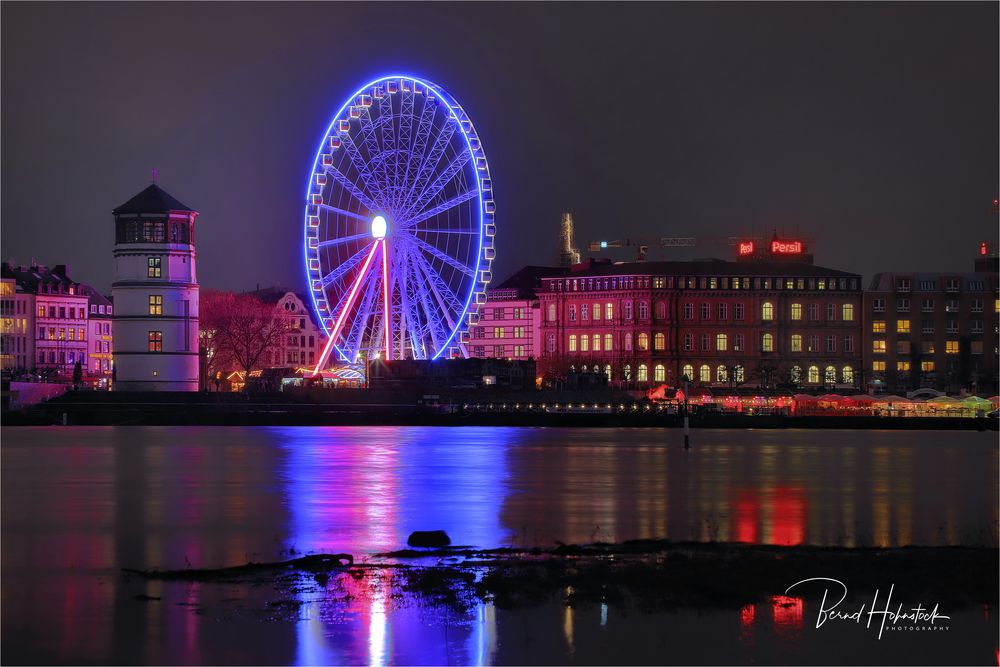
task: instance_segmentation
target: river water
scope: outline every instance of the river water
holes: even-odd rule
[[[268,609],[276,592],[225,585],[140,582],[123,578],[118,568],[218,567],[312,552],[350,552],[358,558],[403,547],[411,530],[444,529],[456,544],[481,547],[532,546],[648,538],[828,546],[997,545],[998,450],[995,433],[933,431],[698,430],[685,452],[678,429],[621,429],[373,427],[27,427],[3,429],[2,450],[3,661],[67,663],[477,663],[947,662],[962,654],[969,663],[993,660],[997,628],[990,609],[957,610],[947,633],[878,640],[867,638],[863,653],[847,656],[841,628],[819,633],[801,621],[811,611],[782,601],[737,610],[633,613],[626,609],[548,604],[533,609],[503,610],[482,603],[463,613],[367,595],[345,606],[300,593],[292,615],[248,613]]]

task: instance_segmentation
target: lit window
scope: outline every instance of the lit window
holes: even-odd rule
[[[601,307],[599,303],[594,303],[592,308],[593,312],[593,321],[597,321],[601,319]]]
[[[163,313],[163,299],[162,295],[149,295],[148,300],[149,315],[156,316],[161,316]]]
[[[148,331],[148,351],[153,352],[162,352],[162,331]]]
[[[762,334],[761,347],[761,352],[774,352],[773,343],[773,335],[769,333]]]
[[[721,383],[728,381],[728,371],[725,365],[719,365],[716,370],[716,381]]]
[[[791,306],[791,319],[797,321],[802,319],[802,303],[792,303]]]
[[[850,366],[845,366],[842,370],[842,382],[846,384],[854,384],[854,369]]]
[[[551,322],[555,321],[556,317],[556,308],[555,304],[549,304],[547,310],[547,320]]]
[[[574,334],[570,334],[568,341],[568,352],[577,352],[577,336]]]
[[[802,352],[802,336],[798,334],[793,334],[791,337],[791,352]]]
[[[716,350],[721,352],[728,351],[728,339],[727,335],[723,333],[719,333],[716,337]]]
[[[589,337],[585,334],[580,336],[580,348],[581,352],[589,352]]]
[[[654,350],[661,351],[665,349],[665,335],[661,332],[657,332],[659,333],[654,334]]]
[[[910,333],[910,320],[898,320],[896,326],[896,333]]]
[[[946,345],[945,350],[946,354],[959,354],[959,342],[954,340],[950,340],[946,341]]]
[[[644,382],[648,381],[648,367],[644,364],[639,364],[637,372],[637,382]]]
[[[654,381],[659,382],[665,382],[665,368],[663,364],[656,364],[654,367]]]
[[[605,304],[605,320],[613,320],[613,303],[609,302]]]
[[[592,347],[593,351],[601,351],[601,338],[600,334],[593,334],[592,341]]]
[[[809,366],[807,374],[807,382],[813,384],[819,384],[819,371],[818,367],[814,366]]]
[[[873,353],[882,354],[886,352],[886,340],[873,340]]]
[[[842,321],[854,321],[854,308],[853,304],[842,304]]]
[[[152,278],[161,278],[161,257],[149,257],[147,265],[147,277]]]
[[[886,361],[872,361],[872,370],[876,372],[884,372],[886,369]]]
[[[699,381],[703,383],[711,383],[711,368],[707,365],[702,365],[699,369]]]
[[[833,366],[828,366],[825,370],[824,376],[824,380],[826,384],[835,384],[837,376],[836,368]]]
[[[611,333],[605,333],[604,336],[604,351],[612,351],[613,347],[613,337]]]
[[[694,367],[690,364],[685,364],[682,369],[682,375],[689,381],[693,381],[694,377]]]
[[[761,307],[761,319],[765,321],[769,321],[773,320],[773,304],[770,302],[764,302]]]
[[[935,369],[935,361],[921,361],[921,371],[926,372],[933,372]]]
[[[642,332],[638,334],[637,341],[637,345],[639,350],[643,351],[648,350],[649,346],[648,334]]]

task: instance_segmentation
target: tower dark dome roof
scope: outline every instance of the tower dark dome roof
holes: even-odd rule
[[[141,214],[164,213],[175,211],[184,211],[193,212],[194,210],[177,200],[154,183],[123,204],[112,211],[113,215],[126,214]]]

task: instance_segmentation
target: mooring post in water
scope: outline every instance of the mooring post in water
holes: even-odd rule
[[[68,416],[66,412],[62,413],[62,425],[66,426],[68,423]]]
[[[684,415],[683,419],[684,437],[684,446],[686,450],[690,449],[689,420],[688,407],[689,409],[688,396],[688,379],[686,374],[684,377]]]

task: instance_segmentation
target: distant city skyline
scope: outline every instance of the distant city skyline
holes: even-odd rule
[[[72,266],[72,277],[110,291],[114,234],[111,210],[145,188],[155,167],[160,187],[201,213],[197,223],[199,279],[205,287],[242,290],[273,284],[301,290],[302,193],[317,140],[346,96],[366,80],[394,69],[422,75],[446,85],[473,116],[490,160],[497,204],[495,281],[527,264],[555,265],[560,214],[573,212],[580,251],[592,240],[642,236],[740,236],[777,230],[813,237],[816,264],[863,274],[867,283],[876,271],[969,271],[980,242],[997,243],[997,219],[990,202],[997,195],[1000,100],[996,3],[934,4],[491,4],[63,4],[3,3],[2,8],[2,259]],[[650,258],[734,257],[733,248],[708,246],[651,253]],[[631,261],[631,248],[611,256]]]

